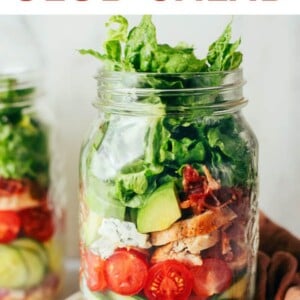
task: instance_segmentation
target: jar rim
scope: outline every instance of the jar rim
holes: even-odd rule
[[[6,87],[7,89],[7,81],[10,80],[14,80],[15,82],[14,88],[19,89],[32,87],[32,88],[37,86],[38,84],[38,72],[36,71],[31,71],[11,72],[1,72],[0,70],[0,91],[3,91]]]
[[[173,73],[161,72],[146,72],[126,71],[122,71],[108,70],[104,68],[101,68],[97,71],[109,74],[123,74],[152,75],[166,75],[170,76],[175,75],[193,75],[218,74],[228,74],[241,73],[243,72],[243,68],[240,67],[232,70],[213,71],[209,71],[189,72],[177,72]]]
[[[161,110],[170,112],[202,110],[207,108],[218,111],[238,110],[248,102],[243,96],[243,88],[245,81],[243,78],[243,70],[240,68],[230,71],[179,73],[153,73],[113,71],[99,70],[96,78],[98,82],[98,99],[95,104],[97,107],[101,107],[105,109],[117,111],[143,111],[158,108]]]
[[[116,78],[125,76],[136,77],[136,78],[151,77],[155,78],[156,77],[161,78],[165,77],[172,78],[183,77],[194,78],[201,77],[206,78],[204,77],[219,76],[229,76],[227,75],[235,76],[235,80],[236,79],[243,77],[243,68],[238,68],[233,70],[223,71],[212,71],[190,72],[167,73],[163,72],[144,72],[122,71],[117,71],[107,70],[101,67],[98,71],[95,77],[97,80],[105,78],[105,79]]]
[[[0,103],[7,103],[5,104],[14,103],[20,103],[31,101],[33,97],[37,95],[38,91],[39,83],[39,76],[37,71],[21,71],[23,72],[0,73]]]
[[[169,92],[173,94],[177,92],[205,92],[215,90],[215,91],[236,88],[243,86],[246,82],[243,78],[243,68],[233,69],[235,70],[225,71],[199,72],[164,73],[150,72],[136,72],[114,71],[100,69],[94,78],[98,81],[98,88],[105,88],[114,92],[123,93],[131,92],[134,88],[135,93],[142,94],[153,93],[154,90],[156,94],[161,93],[165,94]],[[181,81],[182,85],[178,84]]]

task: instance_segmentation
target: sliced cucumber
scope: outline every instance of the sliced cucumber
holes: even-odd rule
[[[146,299],[139,296],[125,296],[117,294],[111,291],[103,292],[105,293],[96,292],[86,291],[85,294],[85,296],[89,297],[86,299],[93,300],[144,300]]]
[[[111,291],[109,291],[105,293],[108,297],[109,295],[109,299],[114,300],[142,300],[145,299],[139,296],[126,296],[115,293]]]
[[[25,286],[28,278],[28,270],[23,257],[18,249],[10,246],[1,244],[0,247],[0,288],[20,288]]]
[[[45,248],[42,244],[32,239],[28,238],[20,238],[16,240],[10,245],[12,245],[19,248],[20,247],[26,249],[31,250],[37,253],[40,257],[44,265],[48,265],[48,261],[49,261],[46,249]]]
[[[62,258],[62,247],[58,240],[54,239],[49,239],[44,245],[47,252],[47,254],[49,262],[48,261],[49,270],[59,274],[60,273],[62,272],[62,267],[63,263]]]
[[[219,300],[236,299],[244,299],[245,295],[248,285],[248,277],[245,275],[235,283],[228,289],[216,298]]]
[[[138,296],[127,296],[121,295],[111,291],[101,292],[91,292],[88,288],[86,284],[85,280],[83,280],[81,285],[82,291],[85,297],[88,297],[85,299],[94,300],[146,300],[145,298]]]
[[[105,295],[105,294],[90,291],[88,287],[87,286],[85,279],[82,279],[82,281],[80,285],[81,287],[82,292],[84,296],[84,299],[95,300],[110,300],[110,298],[107,298]]]
[[[46,270],[46,266],[40,257],[39,254],[32,250],[27,249],[20,247],[18,249],[26,265],[28,272],[26,280],[26,287],[30,287],[34,286],[38,284],[43,280]]]
[[[93,242],[94,242],[97,237],[99,237],[98,232],[100,226],[103,219],[103,217],[99,216],[100,215],[96,213],[91,210],[88,214],[85,221],[82,225],[82,230],[81,234],[82,238],[83,239],[85,244],[88,246]]]

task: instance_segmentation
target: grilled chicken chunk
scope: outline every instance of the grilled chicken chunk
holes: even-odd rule
[[[155,263],[169,259],[175,259],[181,261],[190,265],[202,265],[202,260],[200,256],[200,251],[211,247],[215,245],[219,240],[219,231],[215,231],[205,235],[199,235],[195,237],[186,238],[178,241],[171,242],[163,246],[157,248],[154,252],[151,259],[151,263]]]
[[[237,216],[232,210],[227,207],[219,208],[213,210],[208,210],[201,214],[188,219],[182,220],[175,223],[165,230],[151,233],[151,241],[152,245],[157,246],[164,245],[171,242],[180,240],[191,237],[195,237],[199,235],[204,235],[208,234],[212,232],[236,218]]]

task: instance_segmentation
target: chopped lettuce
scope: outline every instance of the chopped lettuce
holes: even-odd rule
[[[218,40],[209,46],[209,51],[207,57],[202,59],[197,58],[194,52],[194,48],[183,43],[180,43],[174,47],[167,44],[160,44],[157,42],[156,29],[150,15],[143,16],[139,25],[134,27],[128,32],[128,20],[122,16],[112,16],[107,23],[108,31],[108,37],[104,45],[104,54],[91,49],[83,49],[79,50],[81,54],[89,54],[100,60],[104,61],[107,70],[144,72],[167,73],[200,72],[205,71],[216,71],[231,70],[239,67],[242,60],[242,54],[236,51],[240,43],[240,39],[233,43],[230,43],[231,37],[231,24],[228,24],[225,30]]]
[[[148,121],[148,130],[144,139],[144,154],[133,161],[126,164],[113,179],[115,189],[113,197],[132,210],[143,206],[147,195],[151,193],[162,184],[173,180],[177,187],[181,189],[181,172],[183,165],[192,164],[201,171],[201,164],[206,164],[211,170],[214,177],[222,179],[224,185],[247,185],[251,174],[251,158],[246,141],[241,136],[242,130],[238,126],[234,116],[228,114],[221,117],[211,116],[213,109],[207,108],[201,111],[197,110],[189,115],[181,115],[163,114]],[[150,15],[142,16],[140,24],[128,31],[128,21],[123,16],[112,16],[108,22],[108,37],[104,45],[104,53],[93,50],[79,50],[83,54],[89,54],[104,62],[104,69],[114,71],[137,72],[152,73],[141,81],[139,88],[146,88],[178,90],[194,87],[218,87],[224,76],[216,71],[226,71],[233,70],[239,67],[242,61],[242,53],[237,50],[240,44],[240,39],[232,43],[231,23],[228,24],[219,38],[209,46],[207,56],[201,59],[197,58],[194,52],[194,48],[183,43],[173,47],[167,44],[158,44],[156,30]],[[138,101],[156,105],[162,105],[167,113],[176,107],[181,108],[186,107],[190,108],[218,103],[223,100],[217,89],[216,91],[208,91],[195,95],[182,95],[178,93],[171,96],[153,95],[142,97]],[[187,75],[194,72],[210,72],[210,76],[201,76],[197,79]],[[112,121],[109,126],[115,126]],[[151,76],[154,72],[157,76]]]
[[[37,120],[31,113],[29,114],[26,110],[31,104],[26,101],[31,99],[35,91],[34,87],[20,88],[20,84],[17,79],[6,77],[0,79],[0,170],[0,177],[11,179],[30,179],[37,182],[43,187],[47,186],[49,179],[49,159],[48,146],[47,131],[44,125]]]
[[[241,42],[241,39],[238,39],[235,43],[230,43],[232,35],[231,32],[232,31],[230,22],[225,29],[222,35],[215,42],[210,45],[208,55],[207,54],[208,71],[227,71],[232,70],[238,68],[242,61],[242,52],[236,51],[239,46]]]
[[[113,183],[101,181],[91,175],[90,175],[88,179],[89,180],[85,198],[84,200],[88,206],[90,210],[98,214],[98,216],[105,217],[105,218],[110,217],[119,218],[117,219],[123,220],[125,216],[125,207],[119,201],[114,199],[113,194],[114,192]]]
[[[14,113],[13,117],[6,114],[0,116],[0,177],[18,179],[22,179],[27,178],[39,182],[41,186],[46,186],[49,179],[49,158],[47,136],[45,128],[36,120],[28,115],[24,115],[17,113],[18,118],[17,120]]]
[[[154,191],[156,187],[156,181],[157,175],[163,171],[163,166],[155,167],[150,164],[145,163],[142,159],[137,162],[131,163],[123,168],[121,170],[117,175],[115,180],[116,194],[116,198],[120,200],[125,206],[135,208],[143,206],[146,196]]]

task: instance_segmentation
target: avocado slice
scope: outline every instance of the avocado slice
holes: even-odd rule
[[[137,228],[140,233],[145,233],[164,230],[171,226],[173,223],[181,217],[181,211],[179,205],[179,203],[175,189],[174,182],[168,182],[160,187],[151,194],[145,202],[145,206],[138,209],[137,216]]]

